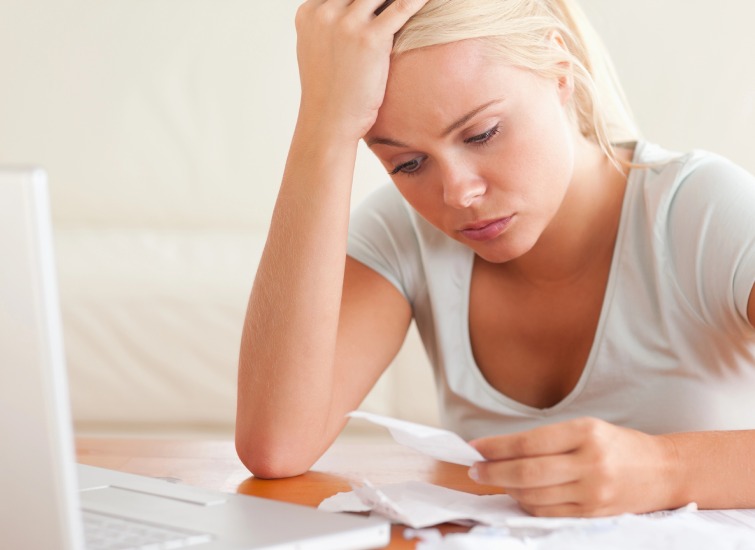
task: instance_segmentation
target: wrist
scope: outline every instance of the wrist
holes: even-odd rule
[[[675,509],[689,504],[691,501],[687,471],[677,442],[672,434],[654,436],[660,444],[662,458],[660,462],[661,466],[662,509]]]
[[[300,194],[303,189],[309,188],[319,193],[326,189],[338,190],[339,195],[348,199],[353,182],[359,140],[342,136],[332,130],[327,124],[305,122],[300,120],[295,129],[286,163],[281,191],[293,184],[300,197],[309,196]]]
[[[301,148],[308,150],[326,151],[330,150],[348,154],[351,150],[355,152],[362,136],[353,126],[329,116],[323,112],[313,112],[311,109],[307,111],[300,110],[293,136],[293,145],[297,145]]]
[[[297,120],[297,126],[312,131],[350,142],[358,142],[372,127],[377,117],[377,107],[373,110],[367,109],[361,104],[359,108],[350,107],[346,104],[332,101],[318,101],[313,98],[303,98],[300,103]]]

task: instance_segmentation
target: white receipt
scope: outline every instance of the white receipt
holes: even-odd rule
[[[468,533],[450,534],[445,537],[428,529],[415,533],[420,540],[416,546],[417,550],[646,550],[748,550],[755,548],[755,532],[740,525],[730,525],[708,521],[699,513],[685,510],[667,517],[629,514],[601,520],[589,520],[583,525],[551,532],[541,536],[529,537],[520,537],[508,530],[488,527],[475,527]]]
[[[485,460],[479,452],[465,441],[458,435],[450,431],[361,411],[353,411],[347,415],[352,418],[364,419],[388,429],[396,442],[428,455],[442,461],[469,466],[476,462]]]
[[[454,490],[423,482],[415,481],[384,485],[377,487],[365,481],[363,486],[353,486],[354,492],[339,493],[322,501],[319,508],[329,512],[358,511],[371,511],[394,522],[418,529],[449,522],[469,524],[474,523],[499,526],[505,526],[515,518],[526,521],[529,517],[510,496],[503,494],[481,496]]]
[[[352,484],[353,492],[339,493],[322,501],[319,508],[331,512],[372,512],[393,521],[416,529],[420,529],[448,522],[467,524],[478,524],[505,530],[516,537],[541,536],[554,532],[571,529],[597,529],[614,524],[620,516],[593,519],[564,517],[552,518],[534,517],[523,511],[512,497],[506,494],[478,495],[455,490],[424,482],[414,481],[375,486],[365,480],[363,485]],[[695,511],[697,505],[691,504],[678,510],[648,514],[642,517],[653,518],[662,518]]]

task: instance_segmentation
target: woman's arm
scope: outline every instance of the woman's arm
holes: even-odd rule
[[[252,472],[263,477],[291,476],[307,470],[338,434],[345,422],[344,414],[360,403],[402,343],[410,320],[410,309],[405,299],[388,282],[357,262],[345,259],[351,192],[358,141],[373,124],[385,92],[393,35],[427,0],[398,0],[376,17],[374,13],[382,0],[308,0],[297,12],[298,55],[302,92],[299,115],[269,233],[251,293],[243,331],[239,365],[236,441],[238,455]]]
[[[695,501],[700,508],[755,508],[755,431],[695,432],[653,436],[591,418],[583,418],[547,426],[516,434],[481,439],[471,442],[489,461],[474,465],[469,475],[482,483],[502,486],[530,513],[541,516],[603,516],[631,512],[636,513],[676,508]]]

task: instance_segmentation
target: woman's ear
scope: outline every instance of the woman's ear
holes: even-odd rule
[[[574,77],[573,64],[570,58],[569,51],[563,37],[559,32],[554,30],[548,38],[552,48],[557,49],[562,59],[557,64],[560,69],[560,75],[558,79],[559,93],[562,105],[566,105],[573,95],[574,91]]]

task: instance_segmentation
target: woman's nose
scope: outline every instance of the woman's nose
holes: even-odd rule
[[[486,186],[484,179],[476,171],[464,166],[455,166],[445,167],[443,175],[443,184],[444,202],[449,206],[455,208],[466,208],[472,205],[477,199],[485,194]]]

